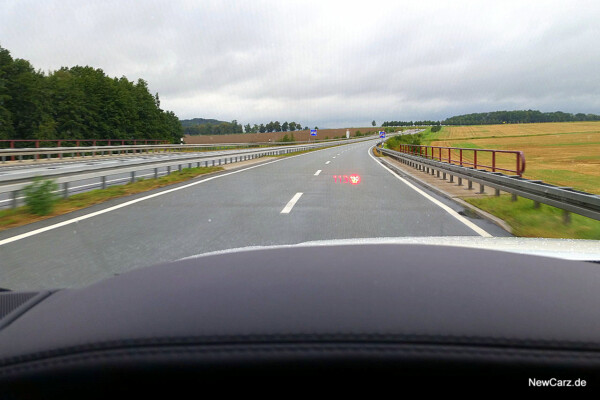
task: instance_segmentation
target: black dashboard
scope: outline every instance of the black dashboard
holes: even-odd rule
[[[465,388],[480,384],[535,390],[529,379],[578,382],[586,380],[586,387],[571,390],[590,390],[600,386],[600,269],[598,264],[475,249],[421,245],[357,245],[289,247],[243,251],[197,257],[132,271],[83,288],[33,292],[7,292],[0,295],[0,393],[62,397],[64,390],[86,397],[136,383],[148,387],[174,381],[180,389],[188,385],[227,383],[268,378],[292,382],[341,381],[355,384],[378,380],[401,385],[442,383]]]

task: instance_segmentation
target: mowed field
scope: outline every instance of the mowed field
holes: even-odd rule
[[[430,137],[432,146],[475,148],[483,148],[503,150],[523,150],[526,160],[526,170],[523,176],[530,179],[539,179],[556,185],[571,187],[600,195],[600,122],[569,122],[561,123],[512,124],[493,125],[445,127],[436,135]],[[499,160],[500,165],[515,169],[515,156],[507,156]],[[471,152],[462,151],[464,159],[472,160]],[[489,161],[482,155],[478,155],[478,162]],[[458,154],[454,153],[452,159]]]
[[[185,135],[185,143],[190,144],[234,143],[249,143],[275,141],[280,141],[287,134],[289,138],[293,134],[295,141],[305,141],[314,139],[310,134],[310,130],[300,130],[302,131],[286,132],[255,133],[241,134],[215,135]],[[316,140],[330,139],[341,136],[345,136],[346,132],[346,128],[338,129],[318,129]],[[349,128],[351,137],[355,135],[358,130],[363,134],[370,132],[377,132],[377,128],[370,127],[364,128]]]

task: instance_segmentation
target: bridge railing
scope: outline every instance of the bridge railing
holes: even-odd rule
[[[524,153],[521,151],[503,150],[468,148],[419,145],[399,144],[398,152],[414,155],[425,158],[462,166],[471,167],[476,169],[489,170],[493,172],[501,172],[514,173],[515,175],[522,176],[526,165]],[[514,164],[514,169],[509,166]]]

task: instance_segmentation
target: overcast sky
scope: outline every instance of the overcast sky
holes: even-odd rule
[[[146,79],[152,92],[159,92],[163,109],[174,111],[180,118],[204,117],[246,123],[293,120],[306,125],[324,127],[366,126],[374,119],[379,123],[386,120],[441,119],[459,114],[510,109],[600,113],[600,1],[359,1],[240,1],[218,1],[0,0],[0,46],[9,50],[14,58],[28,59],[37,69],[54,70],[63,66],[88,65],[102,69],[110,76],[126,76],[129,80]]]

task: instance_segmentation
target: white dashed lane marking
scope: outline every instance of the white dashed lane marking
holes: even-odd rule
[[[289,214],[292,209],[303,193],[301,192],[297,192],[287,204],[284,208],[280,213],[283,214]]]

